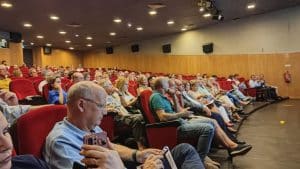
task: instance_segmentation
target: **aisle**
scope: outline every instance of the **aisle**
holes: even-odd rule
[[[239,157],[233,159],[234,169],[300,169],[300,100],[288,100],[280,103],[274,104],[257,111],[248,118],[241,127],[238,138],[244,140],[253,145],[253,149],[245,156]]]

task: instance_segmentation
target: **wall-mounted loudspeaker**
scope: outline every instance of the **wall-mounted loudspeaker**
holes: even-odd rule
[[[134,52],[139,52],[139,45],[137,44],[133,44],[135,45],[131,45],[131,51]]]
[[[22,39],[22,37],[21,33],[15,32],[10,32],[10,41],[16,43],[21,43]]]
[[[163,53],[171,53],[171,44],[166,44],[162,46],[162,49]]]
[[[113,47],[106,47],[106,54],[113,54]]]
[[[212,53],[213,51],[213,43],[210,43],[206,44],[202,46],[203,50],[204,53],[209,54],[207,53]]]
[[[44,46],[43,49],[44,54],[46,55],[50,55],[52,52],[52,48],[47,46]]]

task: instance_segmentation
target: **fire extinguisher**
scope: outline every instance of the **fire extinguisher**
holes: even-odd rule
[[[284,74],[284,81],[287,83],[291,83],[292,78],[290,73],[288,72],[290,71],[286,71]]]

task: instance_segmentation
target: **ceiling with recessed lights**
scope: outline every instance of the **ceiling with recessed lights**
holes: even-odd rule
[[[146,1],[138,0],[41,0],[6,0],[5,2],[12,3],[12,7],[5,7],[0,6],[0,30],[4,31],[21,32],[25,45],[45,46],[47,44],[57,48],[81,50],[86,50],[108,46],[115,46],[126,43],[134,43],[144,39],[148,39],[181,32],[187,30],[199,28],[209,25],[216,24],[221,21],[212,20],[209,16],[208,18],[203,17],[204,12],[200,12],[197,3],[201,0],[148,0]],[[215,0],[215,5],[221,12],[225,18],[223,22],[229,21],[238,18],[243,18],[289,7],[300,5],[300,0]],[[151,5],[152,9],[147,6],[151,3],[162,3],[164,7],[160,8],[156,5]],[[254,2],[255,4],[255,9],[247,9],[247,5]],[[167,22],[173,21],[172,25]],[[0,0],[1,4],[5,1]]]

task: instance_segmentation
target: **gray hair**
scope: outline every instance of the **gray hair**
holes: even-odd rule
[[[70,104],[79,99],[80,98],[89,98],[94,95],[95,95],[95,89],[101,90],[102,88],[96,84],[90,81],[82,81],[77,83],[73,85],[72,85],[68,91],[67,100],[68,100],[68,104]]]

